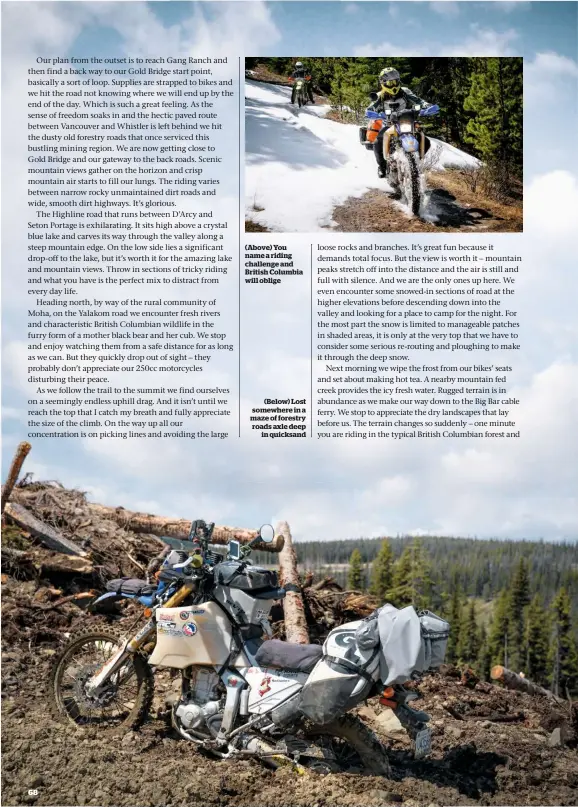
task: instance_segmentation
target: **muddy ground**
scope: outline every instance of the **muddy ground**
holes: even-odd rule
[[[179,684],[163,673],[152,717],[139,732],[111,738],[81,732],[54,721],[50,716],[45,687],[55,646],[13,644],[3,650],[2,695],[3,805],[120,805],[146,807],[196,804],[254,806],[310,805],[315,807],[400,804],[410,807],[426,805],[575,805],[578,801],[578,751],[550,745],[552,717],[546,705],[523,694],[509,692],[481,682],[472,690],[455,678],[432,675],[419,686],[422,697],[415,704],[431,713],[434,734],[432,757],[426,761],[413,761],[407,736],[391,723],[391,713],[373,700],[359,709],[360,716],[371,724],[388,747],[393,771],[391,779],[372,776],[307,774],[301,777],[284,768],[274,772],[253,761],[215,761],[201,754],[185,740],[175,738],[161,714],[166,690]]]
[[[369,191],[359,198],[353,198],[336,207],[333,213],[334,226],[330,230],[344,232],[458,232],[462,233],[521,232],[523,227],[522,205],[520,201],[503,204],[489,198],[479,192],[474,193],[469,190],[460,171],[455,170],[429,172],[427,179],[427,187],[421,217],[410,216],[405,206],[393,199],[390,194],[379,190]]]
[[[359,715],[377,732],[387,748],[392,767],[392,778],[348,774],[323,776],[310,772],[300,777],[288,769],[268,770],[259,762],[212,760],[172,733],[164,717],[166,695],[180,683],[166,671],[155,676],[156,696],[150,718],[139,732],[113,737],[85,733],[52,720],[46,688],[51,662],[69,633],[103,617],[90,617],[82,608],[88,590],[103,591],[103,578],[135,574],[157,548],[151,537],[134,534],[109,521],[88,518],[83,494],[38,483],[39,498],[32,511],[77,540],[84,535],[94,569],[89,573],[55,564],[71,559],[36,545],[28,534],[8,525],[2,531],[2,804],[7,805],[99,805],[103,807],[175,807],[195,805],[225,805],[229,807],[364,807],[399,804],[409,807],[452,805],[574,805],[578,803],[578,704],[552,707],[548,700],[510,691],[477,680],[453,668],[426,677],[418,684],[416,706],[432,715],[433,753],[427,761],[414,761],[407,736],[375,698],[358,708]],[[366,616],[375,606],[363,592],[344,592],[329,578],[314,584],[312,573],[303,576],[302,586],[311,641],[321,642],[333,626]],[[276,635],[283,636],[282,608],[276,606],[272,615]],[[125,620],[142,619],[140,605],[127,604]]]

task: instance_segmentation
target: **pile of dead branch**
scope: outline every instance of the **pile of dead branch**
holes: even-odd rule
[[[316,582],[312,572],[308,572],[301,581],[301,590],[310,641],[314,643],[322,643],[328,634],[334,627],[350,622],[364,618],[372,613],[380,604],[375,598],[366,593],[353,590],[345,590],[331,577],[326,577]],[[275,635],[280,638],[285,638],[282,606],[272,610],[272,619]]]

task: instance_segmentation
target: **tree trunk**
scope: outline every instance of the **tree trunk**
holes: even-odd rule
[[[136,533],[141,533],[180,540],[188,540],[192,524],[191,520],[174,518],[130,511],[122,507],[113,507],[88,502],[83,506],[98,520],[112,520],[120,526]],[[216,525],[213,532],[211,543],[219,545],[223,545],[232,540],[236,540],[243,544],[247,544],[257,537],[259,531],[233,527]],[[260,542],[253,547],[257,550],[279,553],[283,546],[283,539],[282,535],[276,535],[272,543],[267,544]],[[18,501],[25,505],[28,497],[33,498],[38,494],[31,492],[28,496],[25,490],[18,491]]]
[[[492,679],[499,681],[505,685],[508,689],[524,692],[533,696],[541,696],[546,697],[551,700],[557,700],[553,694],[548,690],[538,685],[510,670],[500,665],[492,667],[491,674]]]
[[[27,442],[21,442],[18,446],[10,467],[6,482],[2,488],[1,499],[1,506],[0,513],[4,513],[5,507],[17,481],[23,463],[31,449],[31,444]]]
[[[284,545],[279,557],[281,584],[287,591],[283,604],[286,641],[304,644],[309,644],[309,638],[303,600],[297,568],[297,560],[292,541],[289,525],[285,522],[280,522],[276,527],[276,533],[284,538]]]
[[[10,502],[6,504],[5,511],[11,520],[48,548],[69,555],[73,555],[81,557],[86,557],[87,553],[79,547],[71,540],[65,537],[52,527],[34,516],[31,512],[19,504]]]

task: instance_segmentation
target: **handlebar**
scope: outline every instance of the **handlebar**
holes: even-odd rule
[[[402,110],[391,110],[387,109],[383,112],[377,112],[370,107],[366,109],[365,116],[370,119],[383,119],[381,120],[393,119],[403,115],[414,114],[417,112],[418,116],[432,116],[439,113],[440,109],[437,104],[426,108],[420,108],[419,111],[413,107]]]

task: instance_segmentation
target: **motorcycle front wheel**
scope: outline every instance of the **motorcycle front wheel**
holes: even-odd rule
[[[391,772],[386,750],[373,731],[368,727],[355,715],[348,713],[323,726],[311,726],[304,732],[307,739],[316,742],[320,741],[329,752],[333,758],[329,763],[324,760],[314,761],[310,767],[318,768],[321,773],[338,772],[354,772],[359,773],[364,771],[376,775],[389,776]]]
[[[421,199],[420,176],[419,169],[416,162],[415,155],[410,153],[406,155],[408,176],[407,175],[405,186],[405,193],[408,206],[414,216],[419,216],[420,211]]]
[[[129,658],[115,675],[108,688],[97,697],[91,696],[86,692],[86,683],[118,648],[123,637],[120,631],[113,626],[99,626],[80,631],[72,636],[65,647],[54,660],[49,681],[49,694],[51,709],[56,719],[80,728],[116,733],[138,728],[144,721],[150,710],[154,694],[154,676],[145,658],[137,654]]]

